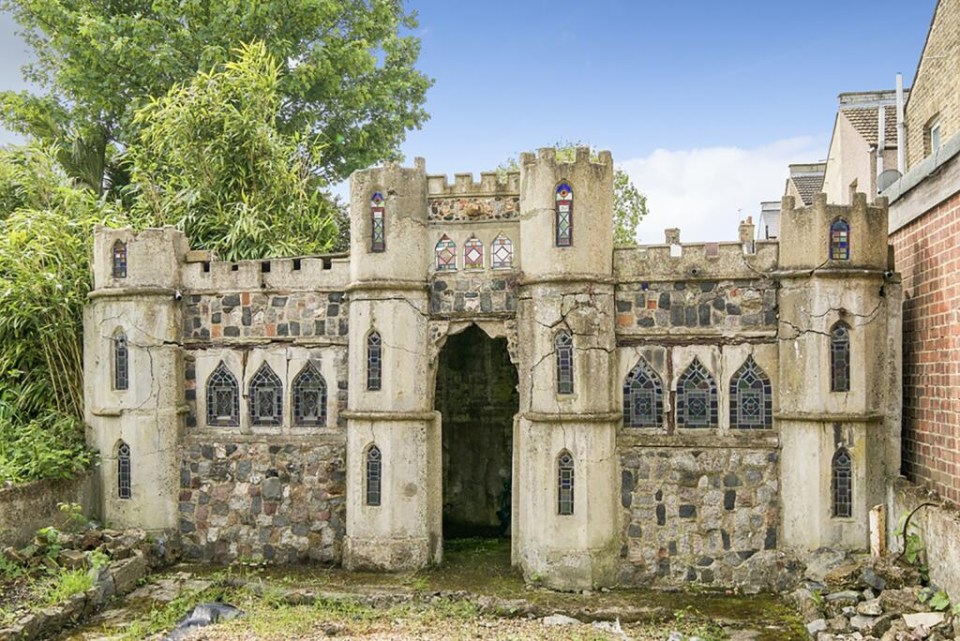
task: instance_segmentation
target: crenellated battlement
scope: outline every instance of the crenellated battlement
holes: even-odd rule
[[[199,293],[247,291],[342,291],[349,282],[350,259],[348,254],[331,254],[327,255],[235,261],[220,261],[211,256],[208,260],[188,261],[181,269],[181,281],[184,292]]]
[[[772,241],[757,241],[752,247],[754,253],[748,253],[743,243],[731,242],[687,243],[678,245],[656,244],[618,248],[614,250],[614,275],[618,282],[694,281],[754,279],[763,277],[777,268],[779,248],[779,242]]]
[[[458,173],[454,175],[454,179],[451,183],[447,176],[442,174],[428,176],[428,194],[430,198],[459,197],[477,197],[518,195],[520,190],[520,176],[519,171],[510,171],[503,174],[496,172],[481,172],[479,182],[475,181],[473,173]]]
[[[586,146],[580,146],[575,149],[575,153],[573,162],[557,161],[557,149],[553,147],[540,148],[536,153],[528,152],[520,153],[520,166],[539,164],[558,166],[571,165],[590,165],[599,170],[613,170],[613,159],[610,151],[605,150],[597,152],[596,160],[592,160],[592,153],[590,148]]]

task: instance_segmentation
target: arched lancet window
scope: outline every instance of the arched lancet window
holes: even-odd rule
[[[492,269],[511,269],[513,266],[513,242],[503,234],[499,234],[493,241],[491,249],[491,253]]]
[[[678,380],[677,389],[677,424],[682,427],[710,427],[717,425],[718,410],[717,389],[715,380],[696,357]]]
[[[382,342],[380,334],[376,331],[372,331],[367,338],[367,389],[371,391],[380,390],[382,381]]]
[[[850,232],[849,224],[842,218],[838,218],[830,225],[830,260],[849,260],[850,256],[849,234]]]
[[[207,426],[239,426],[239,390],[237,380],[222,361],[207,380],[206,399]]]
[[[475,236],[472,236],[465,242],[463,251],[464,261],[464,270],[477,269],[484,269],[483,243]]]
[[[435,248],[436,262],[436,267],[437,271],[456,271],[457,267],[456,259],[457,255],[456,243],[445,234],[444,234],[438,242]]]
[[[772,427],[772,393],[769,379],[751,355],[730,380],[730,424],[732,428],[747,429],[751,428],[768,429]]]
[[[367,449],[365,460],[366,465],[365,474],[365,503],[369,506],[381,506],[382,461],[381,453],[377,445],[372,445]]]
[[[113,388],[116,390],[127,390],[129,386],[129,350],[126,335],[119,329],[113,339]]]
[[[121,441],[117,449],[117,486],[118,498],[123,499],[130,499],[132,495],[131,476],[131,454],[130,447],[125,443]]]
[[[293,404],[294,424],[298,426],[322,426],[326,424],[327,388],[325,380],[320,372],[312,363],[308,363],[293,380]]]
[[[658,427],[662,425],[663,405],[663,397],[662,384],[660,377],[648,364],[645,360],[641,359],[638,363],[628,374],[624,382],[623,391],[623,401],[624,425],[628,427]]]
[[[384,199],[381,192],[374,192],[371,197],[371,252],[381,252],[385,251],[385,216]]]
[[[830,331],[830,370],[831,392],[845,392],[850,390],[850,327],[841,321],[835,324]]]
[[[561,181],[557,186],[555,196],[556,200],[555,223],[555,243],[557,247],[563,247],[572,246],[573,236],[573,190],[568,181]]]
[[[126,243],[118,239],[113,245],[112,252],[112,274],[114,278],[126,278],[127,274],[127,248]]]
[[[555,340],[557,391],[558,394],[574,394],[573,364],[573,342],[571,334],[566,331],[561,331],[556,335]]]
[[[558,480],[558,514],[563,515],[572,515],[574,512],[574,462],[571,454],[567,451],[562,451],[557,460]]]
[[[841,447],[836,452],[833,458],[831,467],[832,481],[832,495],[833,517],[848,518],[852,516],[852,460],[846,448]]]
[[[249,387],[249,413],[253,425],[279,425],[282,421],[282,405],[283,401],[282,384],[279,378],[267,363],[263,363],[251,379]]]

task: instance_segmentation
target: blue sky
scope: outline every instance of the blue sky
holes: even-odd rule
[[[422,49],[419,67],[436,81],[425,105],[432,117],[420,131],[411,132],[402,148],[408,160],[423,155],[432,174],[488,170],[509,156],[560,140],[580,140],[610,150],[649,198],[652,214],[638,231],[643,242],[662,242],[662,227],[680,225],[684,241],[735,239],[738,216],[757,215],[759,200],[780,198],[787,164],[825,158],[839,92],[892,88],[898,70],[911,82],[935,5],[935,0],[810,0],[800,3],[765,0],[653,1],[645,0],[530,0],[466,2],[459,0],[408,0],[407,6],[419,13]],[[0,88],[22,88],[18,67],[27,59],[8,15],[0,16]],[[0,130],[0,143],[10,139]]]

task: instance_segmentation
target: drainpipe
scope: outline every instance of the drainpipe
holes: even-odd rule
[[[902,73],[896,73],[896,100],[897,122],[897,168],[902,176],[905,172],[905,151],[906,137],[904,115],[904,107],[903,80]]]
[[[878,107],[878,132],[876,166],[875,183],[873,191],[870,200],[873,201],[873,196],[879,192],[879,179],[884,170],[884,152],[886,147],[885,132],[885,118],[886,106],[882,104]]]

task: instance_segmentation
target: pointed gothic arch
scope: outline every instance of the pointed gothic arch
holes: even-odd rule
[[[280,379],[268,363],[263,362],[249,382],[249,413],[252,426],[278,425],[282,424],[283,406],[283,396],[282,383]]]
[[[326,425],[327,417],[327,383],[319,370],[313,363],[308,362],[295,377],[292,385],[293,399],[293,422],[295,426],[310,427],[318,427]]]
[[[650,366],[642,357],[626,377],[623,386],[623,403],[624,427],[662,427],[663,405],[663,396],[662,381],[660,377]]]
[[[772,391],[769,378],[763,370],[750,355],[744,363],[730,379],[730,427],[736,429],[772,429]]]
[[[206,417],[208,426],[239,426],[239,388],[236,378],[222,360],[207,379],[206,388]]]
[[[718,407],[717,386],[714,378],[698,359],[694,360],[680,376],[677,386],[677,426],[688,428],[715,427],[718,421]]]

